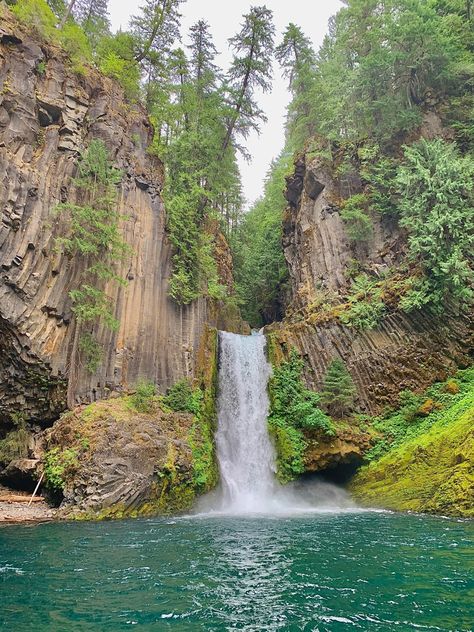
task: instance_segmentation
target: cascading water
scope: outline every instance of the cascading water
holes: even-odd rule
[[[219,378],[217,448],[221,478],[222,494],[221,498],[223,506],[231,507],[237,511],[259,511],[274,494],[275,480],[274,476],[276,455],[267,430],[267,420],[269,405],[267,386],[272,369],[265,356],[265,337],[261,334],[242,336],[220,331],[219,337],[220,353]]]
[[[271,368],[265,353],[266,340],[263,334],[244,336],[219,331],[219,362],[218,427],[216,435],[217,453],[221,481],[217,494],[212,494],[200,505],[201,509],[226,513],[245,514],[269,513],[274,514],[316,511],[338,511],[355,507],[344,491],[331,484],[319,482],[300,488],[296,485],[282,486],[276,481],[276,453],[268,432],[267,419],[269,411],[269,401],[267,389]]]

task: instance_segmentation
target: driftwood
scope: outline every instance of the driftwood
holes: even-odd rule
[[[45,498],[38,496],[31,498],[29,496],[17,495],[6,495],[4,496],[0,496],[0,502],[13,503],[18,503],[43,502]]]

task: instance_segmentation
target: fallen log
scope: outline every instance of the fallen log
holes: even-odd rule
[[[40,496],[33,497],[20,495],[5,495],[0,497],[0,502],[13,503],[28,503],[32,502],[35,503],[44,501],[44,498]]]

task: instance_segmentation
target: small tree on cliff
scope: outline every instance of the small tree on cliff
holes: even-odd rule
[[[329,365],[323,381],[323,390],[321,394],[321,400],[331,415],[339,418],[350,411],[354,404],[356,389],[351,376],[341,359],[334,359]]]

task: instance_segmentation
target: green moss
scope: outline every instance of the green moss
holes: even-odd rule
[[[378,459],[390,450],[395,448],[407,441],[428,432],[432,425],[439,422],[447,425],[453,422],[456,415],[462,412],[469,403],[467,396],[471,393],[474,387],[474,368],[459,371],[455,380],[451,378],[447,382],[434,384],[421,395],[417,395],[407,390],[400,392],[400,408],[377,418],[371,420],[371,426],[378,434],[378,438],[366,457],[370,461]]]
[[[322,436],[334,436],[336,432],[333,420],[319,408],[320,398],[318,394],[307,389],[302,379],[303,363],[296,350],[292,349],[287,360],[283,360],[273,368],[273,374],[269,381],[270,411],[268,423],[277,453],[277,478],[284,483],[293,479],[304,471],[304,455],[307,445],[303,431]],[[271,340],[269,351],[270,357],[275,354],[275,342]]]
[[[200,407],[190,431],[188,438],[193,457],[194,485],[199,493],[204,493],[211,490],[218,483],[218,468],[215,447],[214,435],[217,427],[217,400],[218,378],[218,333],[216,329],[210,328],[205,331],[201,345],[197,369],[196,385],[199,389],[201,394]]]
[[[269,428],[277,453],[277,477],[280,483],[284,484],[289,482],[299,475],[303,473],[305,469],[304,462],[304,456],[307,445],[302,431],[287,425],[278,425],[270,420],[269,423]]]
[[[380,506],[396,510],[407,510],[474,517],[474,505],[472,491],[474,487],[474,386],[472,382],[461,382],[462,395],[452,395],[444,392],[444,397],[451,397],[451,403],[429,414],[417,428],[405,434],[405,438],[398,437],[385,455],[361,469],[350,483],[350,490],[357,499],[367,505]],[[443,384],[432,388],[441,396],[443,391]]]

